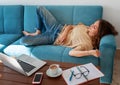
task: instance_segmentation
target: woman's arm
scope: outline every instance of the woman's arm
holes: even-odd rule
[[[64,26],[63,30],[64,29],[63,31],[59,36],[57,40],[59,43],[65,42],[64,41],[66,38],[70,30],[71,30],[75,27],[72,25],[67,25],[69,26]]]
[[[100,56],[100,52],[97,50],[93,50],[85,51],[81,51],[74,49],[73,49],[69,51],[69,55],[71,56],[80,57],[92,55],[96,57],[99,57]]]

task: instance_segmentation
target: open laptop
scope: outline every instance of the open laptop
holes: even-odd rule
[[[12,58],[14,57],[10,57],[2,53],[0,53],[0,60],[2,60],[2,62],[5,66],[9,66],[8,67],[17,71],[27,76],[30,76],[31,75],[40,68],[46,64],[46,62],[36,58],[31,57],[27,55],[23,54],[18,57]]]

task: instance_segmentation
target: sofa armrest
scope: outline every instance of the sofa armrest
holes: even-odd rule
[[[114,58],[116,50],[116,44],[115,37],[112,35],[107,35],[103,37],[100,42],[100,48],[99,49],[101,53],[100,60],[100,64],[101,70],[104,74],[105,76],[100,78],[100,82],[102,83],[106,83],[110,84],[112,82],[113,68],[114,62]]]

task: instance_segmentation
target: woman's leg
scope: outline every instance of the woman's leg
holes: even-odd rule
[[[53,42],[54,42],[52,33],[48,32],[47,32],[34,36],[26,36],[22,37],[21,41],[20,39],[20,44],[27,46],[40,45],[44,45],[53,44]]]
[[[59,23],[58,22],[56,19],[45,7],[41,6],[39,8],[38,6],[37,13],[41,20],[43,24],[46,31],[48,32],[52,32],[53,36],[54,41],[56,39],[58,35],[61,31],[63,27],[64,26]]]
[[[20,43],[27,46],[34,45],[42,45],[49,44],[53,44],[55,39],[57,35],[57,32],[58,34],[61,30],[63,26],[57,22],[53,15],[45,8],[43,7],[39,7],[37,11],[37,12],[40,17],[40,18],[45,26],[46,30],[47,28],[46,32],[35,36],[26,36],[22,38],[20,42],[22,42]]]
[[[60,25],[53,15],[45,8],[45,7],[42,6],[38,7],[37,12],[37,13],[44,25],[47,31],[50,31],[52,28],[52,31],[54,31],[53,28],[54,29],[58,26]]]

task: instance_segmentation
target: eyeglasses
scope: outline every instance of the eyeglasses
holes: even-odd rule
[[[70,71],[75,78],[78,79],[79,79],[83,76],[85,78],[87,79],[85,80],[88,80],[87,77],[89,73],[89,70],[84,66],[79,66],[81,67],[78,66],[76,67],[79,72],[80,73],[75,73],[75,71],[71,70]]]

